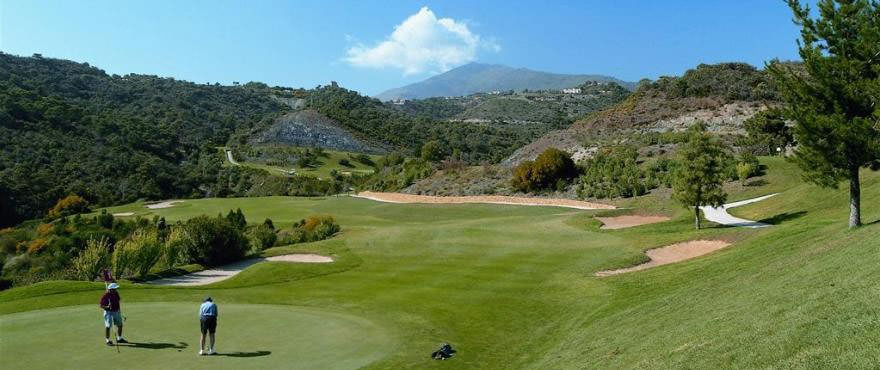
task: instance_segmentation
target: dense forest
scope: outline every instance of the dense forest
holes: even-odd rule
[[[415,116],[389,107],[377,99],[361,95],[354,91],[331,85],[310,90],[306,101],[307,106],[337,121],[345,128],[360,138],[368,141],[385,143],[409,155],[417,155],[424,144],[430,141],[436,141],[450,153],[461,153],[461,159],[471,163],[477,163],[483,161],[497,162],[511,153],[517,148],[544,134],[549,128],[529,126],[507,127],[498,125],[440,121],[426,116]]]
[[[111,75],[87,64],[36,56],[26,58],[0,53],[0,213],[0,226],[39,216],[60,198],[71,193],[82,195],[95,204],[102,205],[132,201],[141,198],[151,199],[216,195],[229,190],[217,188],[230,180],[229,171],[222,170],[214,147],[225,144],[233,132],[251,127],[263,120],[272,120],[285,106],[271,99],[268,87],[253,84],[235,87],[204,85],[147,75]]]
[[[89,64],[41,57],[20,57],[0,52],[0,226],[14,225],[23,220],[42,217],[57,200],[71,194],[81,195],[95,207],[146,199],[162,199],[183,197],[322,194],[346,189],[352,180],[343,178],[325,179],[284,177],[274,178],[266,171],[225,165],[217,147],[242,142],[294,108],[287,100],[304,98],[307,106],[339,122],[346,130],[367,141],[386,145],[407,156],[418,156],[425,142],[433,142],[442,146],[446,154],[471,163],[500,160],[517,148],[544,134],[548,128],[523,125],[507,127],[495,125],[440,121],[429,117],[420,117],[390,108],[379,101],[333,85],[298,91],[291,97],[289,89],[251,82],[240,86],[207,85],[148,75],[111,75]]]

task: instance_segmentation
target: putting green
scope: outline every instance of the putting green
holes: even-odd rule
[[[97,305],[83,305],[18,313],[0,316],[0,355],[4,367],[38,369],[77,367],[84,368],[118,367],[127,368],[269,368],[342,369],[362,367],[382,357],[392,349],[391,338],[382,328],[358,317],[291,306],[273,305],[219,304],[220,315],[215,356],[198,356],[199,326],[197,316],[198,302],[188,303],[142,303],[122,304],[127,319],[124,334],[130,344],[115,348],[104,345],[101,312]]]

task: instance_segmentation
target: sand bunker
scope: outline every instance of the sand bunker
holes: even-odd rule
[[[606,276],[613,275],[646,269],[658,266],[677,262],[701,256],[726,247],[731,244],[727,242],[718,240],[696,240],[671,245],[646,251],[647,256],[651,259],[649,262],[627,268],[597,272],[595,276]]]
[[[166,201],[157,203],[149,204],[146,205],[146,208],[153,209],[160,209],[173,207],[176,203],[180,203],[184,201],[178,200],[174,200],[172,201]]]
[[[120,213],[113,213],[112,215],[115,217],[124,217],[133,216],[134,214],[134,212],[124,212]]]
[[[594,217],[604,224],[600,229],[619,229],[637,226],[662,222],[669,220],[671,218],[664,216],[651,216],[629,215],[623,215],[625,216],[609,217]]]
[[[273,261],[293,262],[304,263],[326,263],[333,262],[333,259],[331,257],[314,254],[290,254],[286,255],[275,256],[266,258],[264,260]]]
[[[249,259],[210,269],[184,275],[148,281],[148,284],[176,286],[193,286],[209,284],[228,279],[254,264],[266,261],[273,261],[303,263],[326,263],[333,262],[333,258],[314,254],[306,254],[298,253],[264,258],[257,258]]]
[[[599,209],[616,209],[611,205],[601,204],[568,199],[534,198],[530,197],[496,196],[432,196],[395,193],[369,192],[362,192],[353,196],[382,202],[401,203],[449,204],[479,203],[536,206],[551,206],[572,208],[588,210]]]

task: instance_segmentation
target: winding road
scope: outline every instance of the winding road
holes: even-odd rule
[[[231,150],[226,150],[227,157],[230,163],[234,165],[240,165],[238,162],[234,160]]]
[[[700,209],[707,220],[720,224],[728,226],[752,228],[759,228],[766,227],[771,225],[755,221],[734,217],[727,212],[728,209],[764,200],[769,198],[778,194],[779,193],[775,193],[759,197],[726,204],[719,207],[703,206]]]

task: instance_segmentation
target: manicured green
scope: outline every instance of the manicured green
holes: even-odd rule
[[[355,316],[327,311],[286,306],[247,304],[219,304],[219,313],[216,349],[218,355],[201,357],[197,355],[199,344],[198,300],[190,302],[122,304],[126,319],[124,327],[129,344],[120,344],[118,354],[116,348],[103,345],[100,309],[94,305],[82,305],[26,312],[3,316],[0,321],[4,336],[2,349],[5,368],[67,368],[74,364],[80,368],[106,368],[113,363],[126,368],[175,368],[198,369],[249,367],[278,368],[344,369],[365,365],[381,357],[394,347],[386,330]],[[34,331],[38,328],[53,328],[51,333],[41,334]],[[35,351],[44,353],[40,356],[33,356]]]
[[[643,209],[675,215],[672,221],[622,230],[600,231],[592,212],[560,208],[493,205],[420,205],[388,204],[347,197],[307,198],[274,197],[188,200],[171,208],[150,211],[173,222],[204,213],[211,215],[240,207],[251,224],[270,216],[278,227],[285,227],[310,214],[331,214],[343,228],[341,234],[328,240],[266,250],[267,255],[304,251],[333,255],[337,262],[325,264],[262,263],[213,286],[186,288],[123,286],[124,303],[145,311],[135,316],[145,321],[152,312],[139,302],[167,302],[190,309],[207,293],[223,304],[268,304],[252,308],[256,315],[238,318],[263,323],[273,319],[268,310],[291,310],[280,325],[304,325],[300,311],[337,313],[376,328],[354,335],[375,351],[368,368],[767,368],[875,368],[879,363],[880,325],[876,305],[880,264],[876,264],[880,213],[880,175],[863,172],[864,218],[870,224],[855,230],[846,229],[846,191],[824,189],[801,183],[793,166],[781,159],[760,158],[769,167],[762,186],[729,185],[730,201],[780,191],[778,196],[739,210],[761,219],[774,219],[777,225],[763,229],[708,228],[693,231],[688,213],[662,193],[627,200],[624,205],[652,205]],[[95,307],[91,332],[80,343],[68,343],[65,327],[4,314],[75,305],[95,305],[103,287],[100,283],[50,282],[0,292],[1,359],[13,355],[6,343],[43,341],[15,352],[16,360],[36,364],[81,354],[81,361],[97,361],[97,355],[115,355],[121,367],[151,366],[178,356],[173,350],[130,351],[117,355],[102,347],[100,319]],[[596,278],[593,272],[644,261],[643,250],[675,242],[702,238],[722,238],[735,242],[732,247],[689,261],[607,278]],[[273,330],[241,333],[242,342],[221,342],[220,351],[272,351],[265,357],[207,359],[222,368],[311,367],[288,360],[282,349],[255,344],[294,338],[297,334],[269,326]],[[154,336],[155,331],[132,324],[126,335],[130,340],[164,343],[188,342],[190,355],[197,336],[185,333]],[[441,362],[428,359],[430,352],[447,340],[460,351],[453,359]],[[346,334],[322,342],[321,350],[348,346]],[[141,205],[133,204],[111,210],[147,212]],[[156,321],[165,317],[164,310],[155,310]],[[28,330],[8,330],[13,325],[26,325]]]

